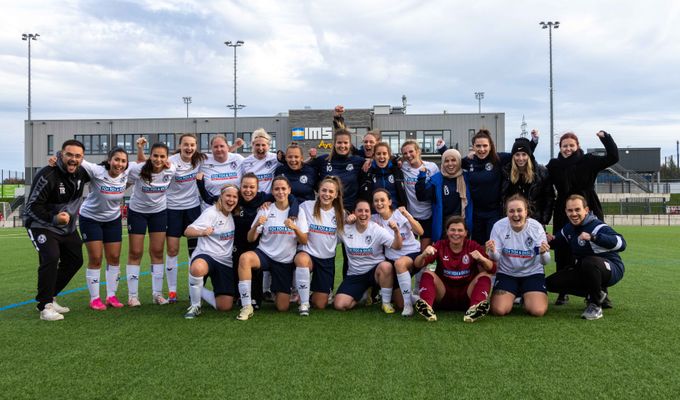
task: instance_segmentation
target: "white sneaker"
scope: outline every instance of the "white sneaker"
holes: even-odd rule
[[[334,293],[332,290],[329,292],[328,301],[328,305],[332,305],[334,300]]]
[[[244,321],[249,319],[253,316],[254,312],[252,305],[249,305],[242,307],[239,313],[236,318],[237,320]]]
[[[197,317],[201,314],[201,307],[192,305],[188,309],[187,313],[185,313],[184,318],[187,319],[193,319]]]
[[[68,313],[70,310],[70,308],[59,305],[56,301],[56,300],[53,299],[53,303],[52,301],[54,311],[61,314]]]
[[[139,307],[141,306],[141,302],[139,301],[138,297],[129,297],[127,305],[130,307]]]
[[[410,304],[405,304],[401,314],[404,317],[409,317],[413,316],[414,312],[413,306]]]
[[[56,311],[53,306],[53,303],[49,303],[47,304],[46,304],[44,309],[40,312],[40,319],[43,320],[48,321],[52,321],[63,320],[64,316]]]
[[[299,307],[299,315],[302,316],[309,316],[310,307],[309,303],[301,303]]]
[[[160,294],[154,294],[153,297],[153,304],[162,305],[170,304],[169,303],[169,301]]]

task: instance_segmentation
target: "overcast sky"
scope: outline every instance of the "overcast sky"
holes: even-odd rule
[[[239,103],[247,105],[240,115],[266,116],[307,106],[326,109],[342,103],[349,108],[367,108],[377,104],[400,105],[402,93],[408,96],[408,113],[477,112],[476,90],[485,92],[482,111],[506,113],[506,150],[519,133],[522,116],[543,134],[537,155],[540,162],[548,162],[549,148],[548,31],[540,28],[539,21],[560,21],[560,28],[553,31],[555,133],[572,130],[580,136],[582,147],[600,146],[594,133],[601,128],[611,133],[620,147],[662,147],[662,158],[675,153],[675,142],[680,139],[680,1],[480,1],[206,1],[180,0],[158,1],[4,1],[0,17],[0,165],[1,169],[23,170],[23,122],[27,117],[27,47],[21,33],[40,33],[39,41],[32,42],[32,119],[178,117],[186,114],[182,96],[192,96],[191,114],[212,117],[232,115],[225,105],[233,103],[233,50],[223,45],[226,40],[245,40],[245,45],[239,48]]]

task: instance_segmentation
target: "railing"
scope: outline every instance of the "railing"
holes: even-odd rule
[[[636,186],[644,192],[648,193],[652,192],[649,180],[643,176],[633,171],[628,170],[624,168],[617,164],[607,168],[608,171],[617,176],[624,181]]]

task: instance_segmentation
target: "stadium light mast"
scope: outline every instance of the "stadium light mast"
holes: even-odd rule
[[[552,51],[552,30],[559,28],[560,22],[558,21],[552,22],[554,21],[543,22],[543,21],[538,24],[544,29],[548,29],[549,35],[549,82],[550,104],[550,159],[554,158],[554,125],[553,102],[553,92]]]
[[[234,111],[233,123],[234,135],[234,141],[237,137],[237,114],[239,110],[245,107],[246,105],[238,104],[237,99],[237,47],[243,46],[244,42],[240,40],[235,41],[237,42],[227,41],[226,40],[225,45],[229,47],[233,47],[234,51],[234,91],[233,89],[234,100],[233,104],[226,106]]]
[[[36,41],[40,35],[37,33],[26,33],[22,34],[22,41],[27,41],[28,47],[28,103],[27,108],[29,128],[29,168],[30,182],[32,185],[33,173],[33,128],[32,117],[31,94],[31,42]]]
[[[475,92],[475,97],[478,101],[478,113],[481,114],[481,100],[484,99],[484,92]]]
[[[187,97],[183,97],[184,104],[186,105],[186,117],[188,120],[189,116],[189,106],[192,102],[192,97],[190,96],[185,96]]]
[[[525,115],[523,115],[522,120],[522,122],[520,126],[521,128],[520,137],[525,138],[528,136],[527,128],[528,124],[527,124],[525,119]]]

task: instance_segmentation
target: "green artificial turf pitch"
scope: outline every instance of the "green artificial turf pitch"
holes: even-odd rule
[[[248,322],[235,321],[236,310],[223,314],[203,306],[204,314],[194,320],[182,319],[188,303],[186,288],[180,285],[180,303],[166,306],[151,306],[150,275],[143,276],[140,282],[142,308],[109,309],[101,313],[89,310],[87,290],[76,291],[62,297],[59,302],[72,308],[63,322],[41,322],[32,304],[0,310],[0,398],[82,398],[95,399],[186,398],[315,398],[328,399],[363,398],[372,399],[395,398],[557,398],[580,399],[609,398],[676,398],[680,392],[680,300],[678,296],[680,263],[679,228],[665,227],[617,227],[629,243],[623,257],[627,267],[624,279],[609,291],[616,308],[604,311],[604,318],[593,322],[579,319],[585,304],[575,297],[564,307],[551,306],[544,318],[530,318],[516,308],[511,316],[501,318],[489,316],[473,324],[462,323],[462,313],[440,312],[438,323],[427,323],[419,316],[384,315],[375,305],[344,313],[333,310],[313,311],[308,319],[299,317],[293,307],[289,313],[277,313],[269,303]],[[37,255],[23,229],[0,229],[0,246],[3,256],[0,271],[0,309],[35,297]],[[84,267],[66,290],[85,287]],[[123,279],[119,289],[119,299],[126,299],[127,289]],[[186,278],[186,265],[180,269],[180,283]],[[148,272],[148,254],[142,268]],[[550,264],[546,272],[551,273],[555,264]]]

